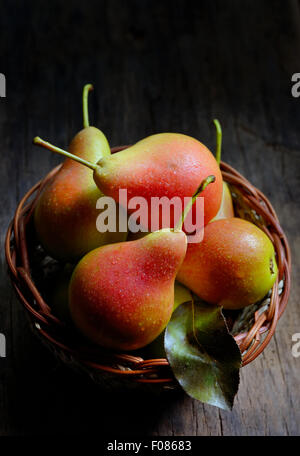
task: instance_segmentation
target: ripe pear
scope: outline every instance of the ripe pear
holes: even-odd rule
[[[145,210],[148,218],[148,225],[144,226],[145,230],[151,231],[151,198],[167,197],[170,201],[173,197],[179,197],[183,205],[184,198],[191,197],[197,189],[199,184],[207,175],[215,175],[215,182],[207,188],[201,195],[204,199],[204,226],[217,214],[221,203],[222,193],[222,176],[217,162],[212,153],[199,141],[186,135],[174,133],[163,133],[150,136],[123,150],[109,156],[103,156],[96,165],[90,163],[86,160],[80,160],[65,151],[50,144],[38,137],[34,138],[34,143],[42,146],[50,150],[70,157],[91,168],[94,172],[94,180],[100,190],[106,195],[112,197],[119,202],[119,189],[126,189],[128,201],[134,197],[144,197],[148,204]],[[161,215],[157,228],[174,227],[177,221],[171,205],[171,220],[166,227]],[[195,222],[195,208],[192,214]],[[133,211],[129,209],[129,213]]]
[[[278,273],[273,244],[265,233],[254,224],[239,218],[232,218],[218,220],[208,224],[204,229],[204,237],[202,242],[197,244],[189,244],[185,259],[177,276],[177,280],[189,288],[202,299],[208,302],[222,306],[227,309],[239,309],[256,302],[263,298],[274,284]]]
[[[78,329],[88,338],[95,343],[105,347],[120,350],[134,350],[143,347],[151,342],[163,331],[171,316],[174,304],[174,286],[175,278],[186,252],[187,244],[187,238],[182,229],[182,225],[187,213],[200,192],[204,190],[208,184],[214,181],[214,176],[209,176],[201,185],[185,209],[180,220],[174,229],[166,228],[149,234],[139,240],[103,246],[87,254],[76,267],[72,275],[69,290],[69,303],[71,316]]]
[[[221,219],[234,217],[234,211],[231,193],[228,184],[223,180],[222,198],[221,203],[219,210],[217,214],[210,222]],[[221,158],[222,138],[222,131],[220,123],[217,119],[214,119],[214,123],[216,128],[217,135],[216,160],[220,167]]]
[[[127,233],[100,233],[96,227],[96,220],[100,213],[100,209],[96,209],[96,202],[102,195],[95,183],[89,169],[72,160],[67,158],[58,172],[45,188],[39,197],[34,213],[34,223],[39,240],[47,252],[56,259],[70,262],[77,260],[90,250],[104,244],[125,240]],[[83,96],[84,128],[75,136],[70,145],[69,149],[72,154],[95,163],[102,157],[110,155],[110,147],[104,134],[98,129],[89,125],[87,109],[87,99],[88,93],[93,87],[89,84],[84,87]]]
[[[92,341],[102,346],[123,350],[133,350],[145,346],[157,337],[165,327],[169,320],[173,309],[174,297],[174,283],[176,275],[185,255],[187,243],[185,234],[181,231],[176,233],[167,228],[150,234],[140,240],[114,244],[101,247],[89,253],[80,261],[72,275],[69,292],[69,299],[71,316],[77,328]]]

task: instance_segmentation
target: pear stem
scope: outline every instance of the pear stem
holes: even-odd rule
[[[217,119],[214,119],[213,121],[215,125],[216,129],[217,136],[216,137],[216,160],[219,166],[220,166],[221,158],[222,137],[222,131],[220,123]]]
[[[91,84],[86,84],[83,89],[82,101],[83,109],[83,127],[85,128],[89,127],[89,122],[88,103],[88,93],[93,90],[93,85]]]
[[[192,207],[197,198],[205,189],[209,184],[215,182],[215,178],[216,179],[214,175],[211,175],[207,177],[207,178],[203,180],[198,188],[184,209],[183,213],[182,213],[181,217],[175,227],[174,231],[178,231],[182,230],[183,224],[186,217],[188,213]]]
[[[97,165],[92,163],[66,151],[55,146],[43,140],[39,137],[35,137],[33,140],[33,144],[41,146],[53,152],[60,154],[80,163],[93,170],[93,171],[97,169],[98,167]]]

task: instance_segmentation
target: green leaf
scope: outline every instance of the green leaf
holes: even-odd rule
[[[166,329],[164,342],[166,354],[174,375],[181,386],[190,396],[203,402],[228,410],[232,409],[234,398],[238,390],[239,380],[239,370],[241,366],[241,356],[240,351],[233,337],[229,334],[221,308],[202,302],[195,303],[191,301],[183,304],[175,310]]]

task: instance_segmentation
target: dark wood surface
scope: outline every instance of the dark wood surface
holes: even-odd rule
[[[299,227],[300,217],[300,99],[291,97],[291,74],[300,71],[300,9],[297,1],[168,1],[122,0],[63,1],[0,1],[0,70],[7,78],[7,98],[0,98],[0,174],[1,246],[10,219],[21,196],[61,159],[31,145],[31,140],[37,134],[65,147],[81,125],[81,91],[84,83],[93,82],[96,90],[90,98],[90,117],[106,134],[112,145],[131,143],[153,132],[174,131],[193,135],[213,149],[215,135],[211,119],[218,116],[223,126],[224,136],[223,159],[235,167],[271,199],[289,239],[293,255],[293,287],[287,310],[278,325],[275,337],[260,357],[242,370],[239,393],[231,414],[195,401],[182,394],[155,398],[125,391],[109,395],[55,360],[31,333],[24,313],[9,283],[2,247],[1,251],[0,316],[0,332],[5,334],[7,342],[7,358],[0,358],[0,435],[41,434],[76,434],[219,435],[300,435],[300,392],[299,379],[300,359],[291,356],[292,335],[300,331],[299,295],[300,251]]]

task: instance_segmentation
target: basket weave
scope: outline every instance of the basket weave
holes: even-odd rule
[[[40,338],[60,359],[74,367],[89,374],[92,379],[98,382],[112,385],[114,383],[132,385],[137,383],[158,384],[164,388],[176,388],[177,384],[167,359],[146,359],[128,354],[106,351],[83,342],[79,343],[65,323],[52,314],[51,309],[43,299],[32,278],[28,248],[29,224],[36,200],[47,183],[60,169],[61,165],[54,169],[43,179],[27,192],[20,202],[7,232],[5,244],[6,259],[12,283],[19,299],[27,311],[32,328]],[[278,321],[286,307],[290,291],[291,256],[287,239],[281,228],[276,214],[271,204],[265,196],[232,167],[222,161],[221,168],[223,178],[230,186],[234,200],[243,208],[243,217],[255,222],[269,237],[275,247],[279,273],[276,281],[266,300],[253,307],[251,311],[244,309],[244,318],[247,324],[235,325],[239,330],[233,335],[242,353],[243,366],[250,363],[262,352],[272,338]],[[111,150],[116,152],[128,146],[123,146]]]

